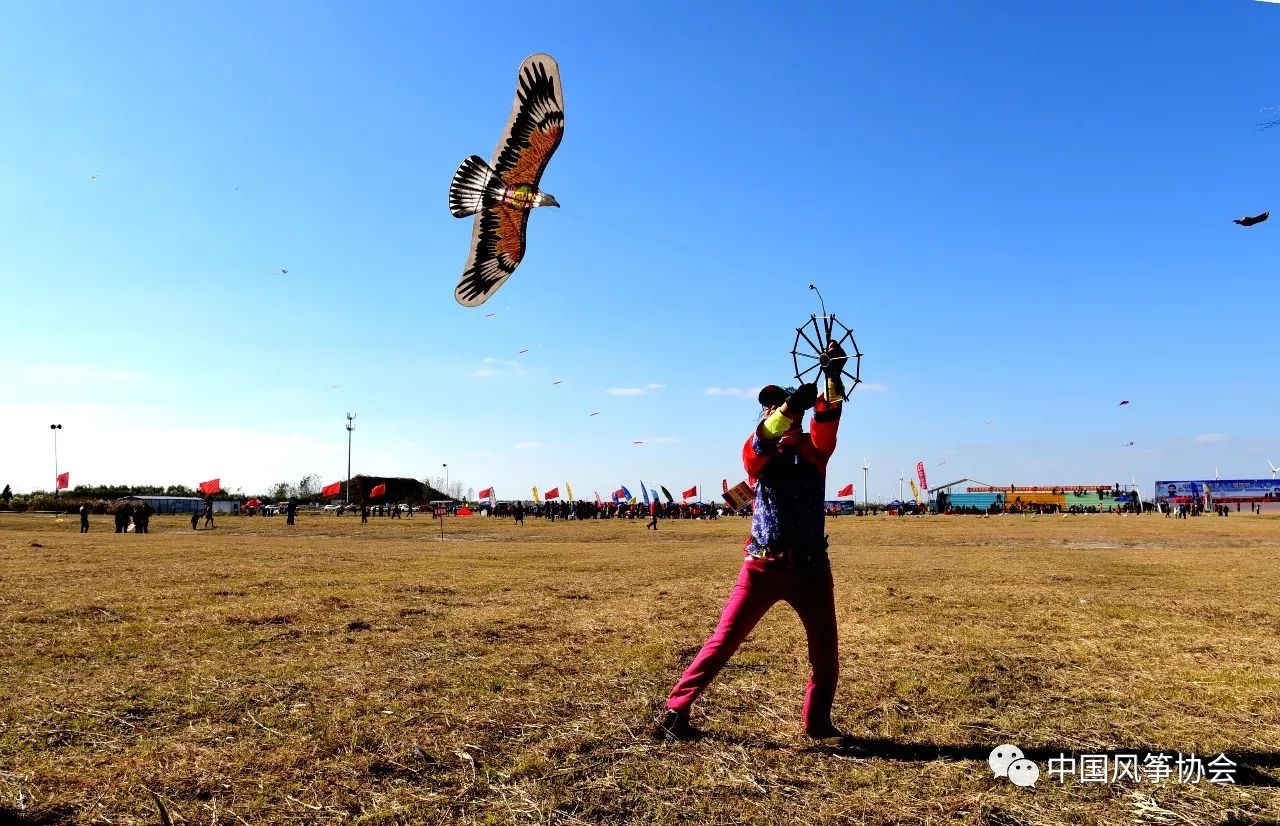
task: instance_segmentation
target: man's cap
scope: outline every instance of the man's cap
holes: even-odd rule
[[[762,407],[776,407],[782,405],[794,390],[771,384],[764,387],[759,393],[758,400]]]

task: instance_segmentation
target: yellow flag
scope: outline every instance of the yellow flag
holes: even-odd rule
[[[575,501],[571,485],[566,482],[565,484],[568,494],[568,501]]]
[[[532,487],[532,491],[533,499],[535,503],[540,502],[539,493],[536,485]]]
[[[919,488],[915,480],[909,480],[913,495],[918,506],[922,506]]]

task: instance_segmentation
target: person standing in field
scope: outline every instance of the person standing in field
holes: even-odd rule
[[[651,520],[646,526],[647,529],[652,529],[656,531],[658,529],[657,525],[658,519],[659,507],[657,499],[655,498],[650,502],[649,509]]]
[[[514,510],[515,524],[523,526],[524,524],[525,507],[523,501],[523,500],[517,502]]]
[[[213,504],[212,500],[207,500],[205,504],[204,513],[204,528],[215,528],[213,514]]]
[[[297,503],[296,499],[291,498],[288,502],[286,509],[287,525],[291,526],[295,524],[295,520],[297,509]]]
[[[742,447],[743,464],[756,492],[750,536],[745,545],[745,561],[716,629],[669,693],[665,711],[655,726],[654,735],[660,739],[696,739],[701,733],[690,724],[690,709],[768,610],[779,601],[786,601],[799,615],[806,632],[810,673],[802,714],[805,735],[824,744],[837,746],[844,738],[830,718],[838,677],[838,645],[833,581],[824,532],[825,469],[835,449],[844,389],[839,375],[847,356],[835,341],[827,347],[825,398],[819,398],[816,384],[803,385],[790,392],[772,384],[758,394],[764,417]],[[810,433],[803,430],[804,413],[814,407]]]
[[[364,524],[368,522],[369,514],[369,507],[367,503],[362,503],[361,508],[361,523]]]
[[[79,510],[80,520],[80,533],[85,533],[89,532],[89,508],[87,504],[82,504]]]
[[[200,511],[193,509],[191,516],[191,524],[192,530],[199,530],[199,525]]]

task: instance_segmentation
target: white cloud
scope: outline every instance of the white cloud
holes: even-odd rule
[[[513,446],[517,449],[535,449],[541,447],[540,443],[536,441],[521,441],[523,442],[518,442]]]
[[[734,397],[750,398],[757,395],[748,389],[735,387],[723,388],[716,386],[712,386],[705,389],[705,394],[711,396]]]
[[[1230,437],[1228,435],[1220,433],[1209,433],[1196,436],[1195,441],[1197,443],[1211,443],[1227,441]]]
[[[880,382],[864,382],[858,385],[858,388],[864,392],[887,392],[887,385]]]
[[[650,383],[643,388],[637,387],[608,388],[605,392],[610,395],[633,397],[642,396],[654,391],[660,390],[665,388],[665,384],[655,383]]]
[[[483,365],[469,374],[473,378],[490,378],[507,375],[521,375],[529,372],[519,362],[491,357],[487,357],[482,360]]]

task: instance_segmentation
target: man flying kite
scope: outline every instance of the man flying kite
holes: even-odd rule
[[[473,307],[484,303],[513,273],[525,254],[527,224],[530,210],[540,206],[560,206],[554,197],[538,189],[540,179],[562,138],[564,123],[563,99],[557,62],[547,54],[536,54],[527,58],[520,67],[516,96],[505,132],[498,146],[491,165],[475,154],[465,159],[453,177],[449,194],[450,211],[457,218],[475,215],[471,249],[464,271],[454,293],[459,304]]]

